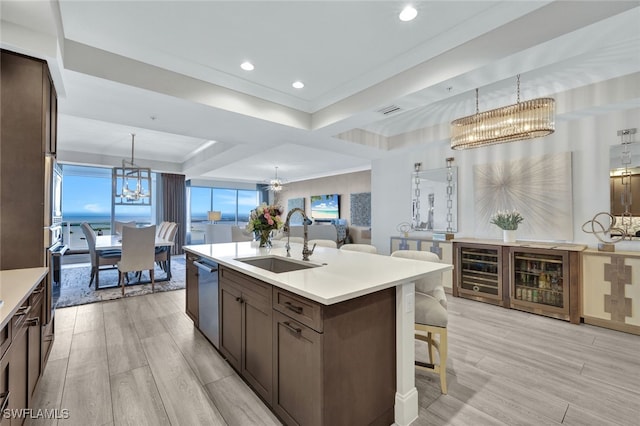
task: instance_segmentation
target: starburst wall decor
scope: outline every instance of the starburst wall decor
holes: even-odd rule
[[[490,225],[492,215],[499,210],[518,210],[526,219],[518,226],[518,240],[552,240],[573,241],[572,181],[571,152],[566,152],[497,163],[478,165],[474,166],[475,233],[478,237],[499,238],[497,227]]]

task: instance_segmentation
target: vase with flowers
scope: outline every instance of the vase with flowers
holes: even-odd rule
[[[256,241],[259,241],[259,247],[271,247],[271,235],[272,231],[282,228],[283,224],[282,215],[283,211],[280,206],[272,205],[268,205],[264,202],[251,211],[248,223],[246,227],[247,231],[254,233]]]
[[[524,220],[523,216],[515,209],[510,211],[499,211],[494,214],[491,218],[490,224],[494,224],[503,230],[503,238],[504,242],[516,242],[515,233],[519,224],[523,222]]]

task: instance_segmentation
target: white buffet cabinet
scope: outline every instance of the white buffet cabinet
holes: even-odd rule
[[[242,259],[270,256],[286,258],[285,247],[258,248],[254,242],[184,246],[188,254],[216,262],[219,266],[220,292],[220,351],[261,397],[288,424],[331,424],[335,422],[368,423],[389,421],[399,425],[408,425],[418,417],[418,399],[414,376],[414,281],[429,274],[451,270],[451,265],[317,247],[309,262],[317,267],[287,272],[277,273],[244,263]],[[344,361],[366,363],[378,356],[375,350],[359,354],[358,347],[369,344],[379,349],[391,363],[374,375],[367,367],[344,369],[339,361],[330,361],[344,346],[355,352]],[[391,378],[390,392],[381,393],[377,387],[367,381],[383,375]],[[302,244],[292,244],[290,260],[301,262]],[[301,347],[300,356],[290,356],[281,352],[290,347]],[[284,367],[310,376],[306,377],[279,374]],[[247,358],[263,353],[267,362],[255,359],[248,363]],[[384,331],[376,347],[377,331],[371,331],[375,326]],[[317,390],[321,389],[318,400],[307,401]],[[295,384],[300,391],[286,393]],[[374,320],[363,321],[362,312]],[[263,335],[273,331],[273,339]],[[352,417],[356,411],[365,417]],[[350,386],[359,383],[357,391]],[[322,389],[332,382],[331,389]],[[309,406],[306,412],[299,407]],[[264,327],[271,320],[273,325]]]

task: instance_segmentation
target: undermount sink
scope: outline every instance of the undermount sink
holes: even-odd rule
[[[281,273],[313,268],[322,265],[286,259],[278,256],[261,256],[263,257],[243,258],[237,258],[235,260],[275,273]]]

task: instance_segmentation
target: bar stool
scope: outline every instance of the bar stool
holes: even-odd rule
[[[433,372],[440,376],[441,393],[447,394],[446,373],[446,364],[448,347],[447,340],[447,329],[448,319],[446,294],[442,285],[442,274],[431,274],[427,277],[416,281],[414,334],[416,339],[426,343],[428,348],[429,363],[416,361],[416,369]],[[407,250],[400,250],[392,253],[391,257],[396,257],[440,263],[438,256],[430,252]],[[436,365],[433,348],[438,351],[439,361]]]
[[[375,246],[368,244],[345,244],[340,247],[341,250],[348,251],[353,251],[369,253],[373,254],[377,254],[377,249]]]
[[[313,248],[314,244],[319,247],[322,247],[337,248],[337,244],[334,240],[319,239],[308,240],[308,246]]]

